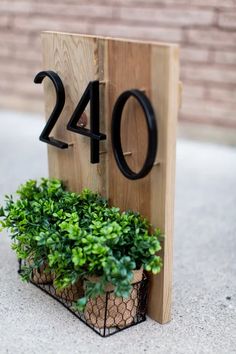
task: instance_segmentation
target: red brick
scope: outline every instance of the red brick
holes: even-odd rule
[[[16,29],[27,32],[36,33],[40,34],[41,31],[49,30],[56,31],[72,32],[79,33],[83,33],[88,32],[88,23],[81,20],[73,21],[69,18],[52,17],[44,16],[33,16],[29,17],[16,17],[13,24]]]
[[[63,13],[63,17],[67,17],[86,18],[102,18],[111,19],[113,16],[113,12],[116,10],[110,6],[106,5],[92,5],[87,2],[87,4],[81,4],[77,3],[68,5],[69,4],[63,3],[63,4],[56,2],[54,4],[46,2],[42,3],[37,3],[33,2],[31,6],[31,12],[35,14],[50,15],[55,16],[56,14],[59,18]]]
[[[62,2],[58,1],[52,2],[45,1],[39,2],[32,1],[23,1],[15,2],[9,6],[9,1],[4,1],[0,2],[0,13],[15,14],[20,15],[18,14],[25,15],[31,14],[50,15],[59,17],[66,16],[70,16],[79,18],[83,17],[90,18],[111,18],[113,15],[114,8],[108,5],[90,4],[86,1],[81,2],[68,3],[68,1],[64,1]]]
[[[194,43],[198,44],[202,46],[208,46],[208,48],[219,48],[232,47],[236,48],[236,33],[234,32],[230,32],[212,28],[208,28],[210,29],[191,29],[186,31],[186,38],[188,43]]]
[[[210,87],[208,90],[209,99],[210,97],[212,100],[224,102],[224,103],[226,106],[228,102],[236,104],[236,86],[235,89],[230,89],[219,87],[220,88],[214,87]],[[235,123],[236,125],[236,122]]]
[[[213,25],[215,17],[214,11],[209,11],[194,9],[175,9],[165,8],[161,9],[155,8],[136,8],[134,7],[129,9],[125,8],[121,8],[120,13],[121,20],[126,20],[138,22],[138,21],[143,22],[150,23],[155,22],[156,26],[163,25],[173,26],[180,25],[188,26],[199,25]]]
[[[235,119],[235,115],[236,105],[229,105],[231,104],[225,105],[224,103],[220,102],[201,100],[191,99],[183,101],[182,109],[181,112],[182,116],[187,118],[196,120],[199,122],[204,122],[207,118],[213,123],[220,123],[223,125],[232,125],[236,126]]]
[[[10,1],[12,2],[1,0],[0,5],[0,13],[16,14],[20,14],[21,13],[26,14],[30,12],[31,6],[31,2],[30,0],[26,1]]]
[[[14,58],[10,58],[7,60],[1,60],[1,72],[4,74],[2,75],[8,77],[12,79],[13,76],[15,80],[17,80],[21,81],[22,77],[22,76],[27,77],[28,77],[29,80],[33,80],[34,77],[37,72],[40,68],[40,63],[36,64],[32,62],[25,62],[25,65],[19,65],[19,64],[18,60],[14,60]]]
[[[204,99],[207,95],[207,90],[205,86],[201,85],[193,85],[184,83],[183,88],[183,102],[186,98],[188,100],[189,96],[191,98]]]
[[[182,69],[182,77],[185,79],[198,82],[202,82],[202,84],[207,83],[205,82],[216,83],[224,83],[234,85],[232,84],[236,85],[236,70],[232,69],[218,67],[203,65],[199,66],[193,65],[194,66],[189,65],[185,65]]]
[[[43,97],[43,88],[42,88],[38,85],[34,84],[33,80],[34,79],[29,77],[31,76],[21,76],[21,81],[16,79],[17,78],[11,78],[9,81],[9,77],[6,75],[6,76],[1,78],[0,83],[0,92],[19,93],[19,91],[21,95],[25,95],[25,97],[34,97],[39,99]],[[24,84],[21,83],[23,82]]]
[[[229,8],[236,7],[236,4],[235,0],[189,0],[185,0],[185,3],[191,5],[199,6],[204,7],[208,7],[225,8]],[[172,1],[176,3],[176,0]]]
[[[235,12],[227,11],[229,12],[224,12],[219,14],[219,18],[218,22],[220,27],[228,29],[236,29],[236,10]]]
[[[221,8],[228,8],[235,7],[236,5],[235,0],[102,0],[101,3],[106,3],[118,5],[129,6],[136,6],[141,5],[144,7],[148,7],[156,5],[161,6],[159,5],[166,6],[172,6],[174,7],[187,5],[188,6],[193,6],[204,8],[210,8],[214,7]],[[97,3],[97,0],[90,0],[90,3]],[[76,2],[79,0],[69,0],[72,2]],[[51,1],[57,2],[58,0],[53,0]],[[65,0],[59,0],[63,2]]]
[[[223,64],[236,65],[236,51],[227,51],[223,50],[225,51],[216,51],[214,54],[214,60],[216,63]]]
[[[20,61],[23,63],[25,62],[40,63],[42,62],[42,56],[41,51],[39,47],[34,48],[32,47],[28,47],[27,50],[23,47],[19,47],[15,48],[13,53],[14,57],[14,60]]]
[[[5,31],[7,32],[1,31],[0,39],[0,43],[1,47],[6,47],[16,45],[28,45],[29,43],[29,36],[26,34],[19,34],[19,32],[14,32],[13,28],[11,31]]]
[[[198,48],[190,47],[185,47],[181,46],[180,51],[181,59],[182,63],[187,61],[196,62],[208,62],[210,59],[210,51],[207,49]]]
[[[0,52],[0,58],[9,58],[12,53],[11,48],[10,50],[9,46],[2,46]],[[1,66],[0,69],[1,71]]]
[[[11,17],[8,15],[2,15],[0,11],[0,27],[1,29],[10,27],[11,21]]]

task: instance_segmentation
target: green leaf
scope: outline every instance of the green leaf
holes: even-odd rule
[[[74,305],[75,309],[81,312],[83,312],[87,303],[88,299],[86,297],[82,297],[84,298],[81,298],[78,300],[77,301]]]
[[[5,215],[3,207],[0,207],[0,217],[4,217]]]

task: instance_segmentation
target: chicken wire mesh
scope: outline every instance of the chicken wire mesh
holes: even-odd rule
[[[114,291],[106,291],[105,294],[89,300],[83,313],[75,309],[74,302],[83,296],[83,285],[81,281],[66,288],[61,290],[57,289],[53,286],[53,278],[52,274],[45,272],[45,266],[42,266],[38,269],[33,270],[32,276],[30,282],[37,287],[58,301],[74,315],[94,331],[103,337],[106,337],[140,323],[146,320],[147,294],[147,278],[144,273],[141,281],[133,283],[131,292],[128,298],[124,298],[115,296]],[[22,270],[22,264],[19,260],[19,274]]]

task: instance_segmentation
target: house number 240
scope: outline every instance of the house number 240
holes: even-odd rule
[[[118,98],[115,103],[112,114],[111,137],[114,156],[118,166],[123,175],[129,179],[134,180],[145,177],[151,170],[155,161],[156,152],[158,143],[157,139],[158,135],[154,110],[147,96],[141,91],[137,89],[132,89],[123,92]],[[127,101],[132,95],[139,103],[143,110],[147,125],[148,133],[148,146],[146,158],[143,166],[139,172],[132,171],[126,162],[122,148],[121,141],[121,120],[124,107]],[[106,139],[106,135],[99,131],[100,114],[99,103],[99,81],[91,81],[85,90],[70,119],[67,125],[67,129],[76,133],[84,135],[90,138],[91,150],[91,163],[99,163],[99,142]],[[65,149],[69,147],[67,143],[61,141],[49,136],[59,117],[63,109],[65,102],[65,93],[64,86],[58,74],[52,71],[41,71],[35,76],[34,83],[41,83],[45,77],[48,77],[52,82],[56,91],[56,104],[40,136],[40,140],[61,149]],[[82,115],[86,107],[90,101],[90,130],[83,127],[78,126],[78,122]]]

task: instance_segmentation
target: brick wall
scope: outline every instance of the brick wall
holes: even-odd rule
[[[33,77],[41,68],[40,34],[41,30],[53,30],[71,32],[96,34],[175,42],[181,44],[181,78],[184,84],[183,106],[181,112],[181,119],[186,120],[236,128],[236,0],[65,0],[7,0],[0,0],[0,107],[13,109],[43,111],[41,89],[32,83]]]

